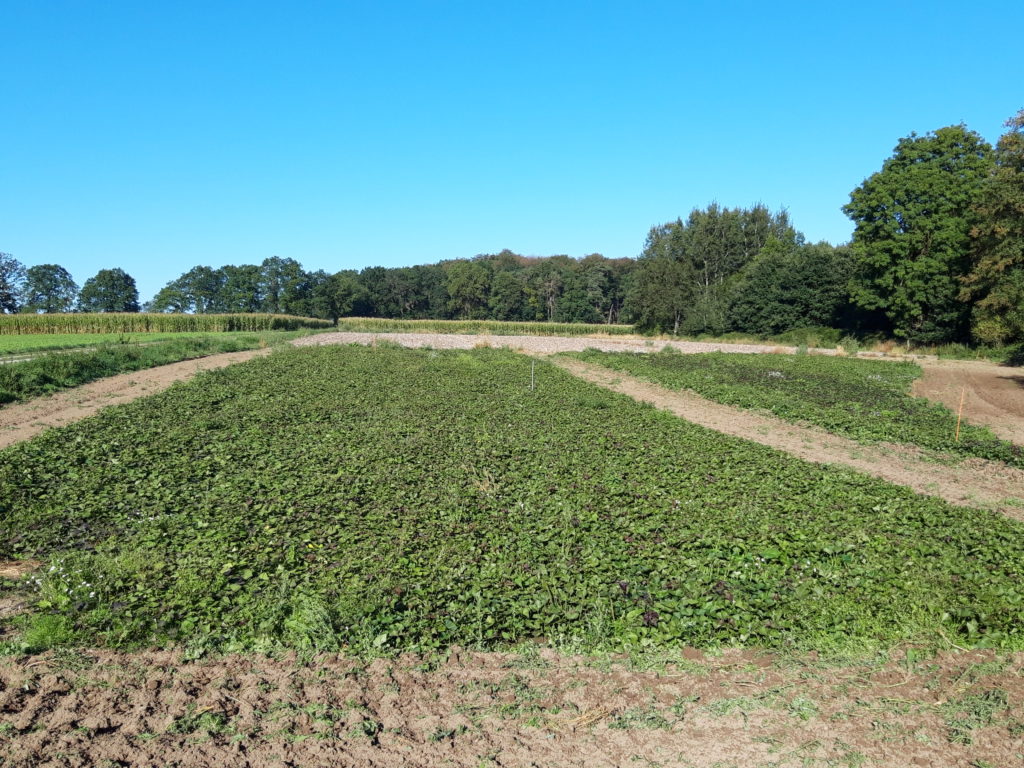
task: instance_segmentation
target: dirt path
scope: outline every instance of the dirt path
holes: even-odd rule
[[[912,385],[914,395],[944,404],[954,412],[958,410],[962,393],[964,397],[964,420],[985,425],[998,435],[1019,445],[1024,445],[1024,369],[1007,367],[980,361],[932,361],[921,363],[924,375]]]
[[[356,344],[373,345],[381,341],[413,348],[430,347],[434,349],[470,349],[482,346],[509,349],[547,355],[561,352],[582,351],[589,348],[612,352],[654,352],[669,347],[688,354],[715,352],[738,353],[795,353],[797,347],[759,344],[737,344],[721,342],[694,342],[600,336],[561,337],[549,336],[514,336],[481,334],[332,332],[303,337],[291,342],[298,347],[330,344]],[[836,355],[835,349],[813,349],[813,354]]]
[[[795,425],[770,416],[715,403],[689,391],[675,392],[626,374],[572,359],[554,358],[553,363],[583,379],[671,412],[691,422],[731,435],[779,449],[805,460],[826,464],[840,464],[893,483],[911,488],[920,493],[939,497],[958,505],[990,508],[1024,521],[1024,509],[1012,500],[1024,500],[1024,471],[981,459],[970,459],[955,465],[944,465],[926,460],[921,452],[906,446],[883,444],[867,446],[814,427]]]
[[[176,382],[191,378],[200,371],[218,368],[244,361],[269,353],[269,348],[213,355],[106,378],[50,396],[0,407],[0,449],[32,437],[50,427],[61,426],[81,420],[108,406],[129,402],[140,397],[160,392]]]
[[[943,653],[919,663],[895,657],[837,666],[817,662],[813,654],[788,659],[749,651],[726,651],[718,657],[687,650],[676,664],[645,671],[621,661],[559,655],[546,649],[527,655],[469,652],[452,649],[445,660],[408,656],[368,663],[329,655],[305,664],[288,659],[236,655],[190,662],[169,651],[121,654],[102,651],[64,652],[42,657],[0,660],[0,764],[51,767],[118,765],[230,766],[264,768],[304,765],[430,768],[434,766],[526,766],[608,768],[633,765],[696,768],[715,766],[894,766],[947,768],[1020,765],[1020,731],[1024,726],[1024,654],[997,656],[990,652]]]

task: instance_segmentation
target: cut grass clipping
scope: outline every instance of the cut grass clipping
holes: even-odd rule
[[[921,368],[912,362],[875,361],[826,356],[719,353],[684,355],[668,349],[655,354],[609,353],[592,350],[567,354],[585,361],[628,373],[673,390],[689,389],[713,401],[750,410],[766,410],[783,419],[794,422],[805,422],[865,443],[884,441],[909,444],[966,457],[972,456],[1003,461],[1024,469],[1024,449],[993,435],[989,429],[962,423],[959,442],[955,440],[957,415],[942,406],[909,395],[912,382],[921,375]]]
[[[531,360],[505,351],[443,352],[392,348],[324,347],[285,351],[221,370],[0,452],[0,556],[46,559],[38,577],[36,611],[21,620],[23,650],[64,642],[127,647],[179,643],[202,649],[345,649],[362,653],[433,649],[453,644],[498,648],[537,639],[588,650],[727,644],[826,649],[913,641],[1024,648],[1024,526],[991,513],[951,506],[855,473],[808,464],[761,446],[709,431],[537,363],[537,389],[530,391]]]

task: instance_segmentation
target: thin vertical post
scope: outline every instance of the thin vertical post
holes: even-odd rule
[[[963,387],[959,406],[958,415],[955,434],[955,442],[959,442],[959,437],[961,421],[965,395],[966,387]]]

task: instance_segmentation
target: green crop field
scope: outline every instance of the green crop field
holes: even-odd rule
[[[28,334],[16,335],[0,335],[0,362],[5,355],[12,356],[85,347],[94,347],[105,344],[150,344],[156,342],[186,339],[237,339],[252,338],[254,332],[197,332],[111,333]],[[258,334],[269,342],[279,338],[294,337],[296,332],[282,331],[269,331]]]
[[[228,332],[232,331],[253,332],[333,327],[333,323],[328,320],[295,316],[258,313],[209,314],[161,313],[54,313],[50,314],[0,314],[0,335],[99,333],[202,332]]]
[[[758,445],[712,432],[574,378],[548,363],[536,363],[536,389],[530,390],[531,359],[504,351],[445,352],[391,348],[325,347],[287,350],[216,372],[0,452],[0,558],[37,557],[46,563],[33,580],[35,611],[19,619],[18,647],[35,650],[65,643],[129,647],[177,643],[195,649],[312,649],[381,652],[463,645],[495,649],[534,639],[581,649],[634,649],[723,644],[822,649],[937,642],[940,635],[967,646],[1024,647],[1024,526],[993,513],[957,507],[855,473],[809,464]]]
[[[766,410],[785,420],[809,423],[862,442],[886,441],[913,445],[962,457],[972,456],[1000,460],[1017,467],[1024,467],[1024,449],[998,438],[987,428],[962,423],[959,441],[955,440],[957,417],[945,407],[910,395],[910,384],[921,375],[921,368],[912,362],[891,362],[827,356],[718,353],[683,355],[668,350],[656,354],[610,353],[588,350],[570,356],[628,373],[674,390],[688,389],[714,401],[742,408]]]

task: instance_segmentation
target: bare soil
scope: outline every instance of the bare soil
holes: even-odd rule
[[[987,426],[996,434],[1019,445],[1024,445],[1024,369],[997,365],[980,361],[922,361],[923,376],[913,384],[913,394],[941,403],[957,413],[963,395],[963,416],[965,420]]]
[[[409,656],[367,663],[331,655],[308,661],[237,655],[189,662],[168,650],[126,654],[90,651],[0,661],[0,764],[16,766],[410,766],[744,766],[1006,766],[1022,764],[1024,717],[1024,654],[944,653],[923,661],[881,658],[837,665],[817,661],[813,654],[795,659],[734,650],[712,657],[690,650],[676,663],[645,671],[620,660],[564,656],[545,650],[529,654],[477,653],[453,649],[445,660]]]
[[[106,378],[49,396],[0,407],[0,449],[33,437],[48,428],[67,425],[85,418],[108,406],[125,403],[164,390],[176,382],[191,378],[200,371],[218,368],[251,359],[256,356],[268,353],[270,349],[259,349],[213,355]]]
[[[350,332],[334,332],[313,335],[296,339],[292,343],[297,346],[307,346],[333,344],[357,344],[372,345],[383,342],[414,348],[453,349],[469,349],[486,346],[546,355],[562,352],[581,351],[589,348],[612,352],[650,352],[669,347],[688,354],[712,352],[743,353],[795,353],[796,347],[787,346],[714,342],[691,342],[603,336],[558,337],[552,336],[513,336],[482,334],[380,333]],[[838,354],[834,349],[813,349],[813,354],[832,355]]]

